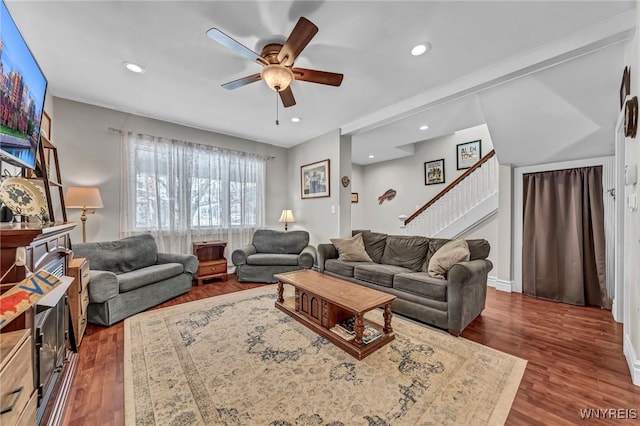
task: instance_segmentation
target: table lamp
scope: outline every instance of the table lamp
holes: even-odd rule
[[[295,218],[292,212],[292,210],[288,209],[284,209],[286,210],[283,210],[279,219],[279,222],[284,222],[285,224],[285,231],[289,230],[288,229],[288,223],[295,223]]]
[[[93,214],[96,212],[90,209],[100,208],[104,207],[101,197],[99,189],[94,187],[69,187],[65,199],[66,208],[75,208],[82,209],[82,213],[80,218],[82,223],[83,244],[86,242],[86,228],[87,214]]]

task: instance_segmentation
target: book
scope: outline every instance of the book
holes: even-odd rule
[[[346,329],[338,324],[336,324],[335,327],[338,328],[345,333],[352,335],[355,335],[355,331],[350,331]]]
[[[365,325],[362,338],[363,343],[367,344],[381,337],[382,333],[378,330],[368,325]]]
[[[355,325],[355,317],[351,317],[344,320],[340,321],[335,325],[337,325],[344,329],[347,333],[353,334],[355,333],[354,329]]]
[[[341,327],[335,326],[330,329],[330,330],[342,338],[348,341],[355,339],[355,334],[351,334],[344,331]]]

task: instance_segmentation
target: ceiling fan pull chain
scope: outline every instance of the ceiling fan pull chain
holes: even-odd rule
[[[279,112],[278,105],[278,99],[279,95],[278,91],[275,91],[276,97],[276,119],[275,124],[278,125],[279,125],[279,119],[278,110]]]

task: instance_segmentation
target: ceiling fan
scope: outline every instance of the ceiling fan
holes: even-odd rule
[[[250,49],[216,28],[212,28],[207,31],[207,36],[213,40],[241,55],[263,66],[262,72],[223,84],[222,87],[232,90],[263,79],[270,88],[278,93],[285,108],[296,104],[290,85],[293,80],[298,80],[334,86],[340,86],[343,78],[343,74],[293,67],[294,61],[315,35],[318,31],[318,27],[306,18],[301,17],[286,41],[284,45],[277,43],[269,43],[264,46],[259,54]]]

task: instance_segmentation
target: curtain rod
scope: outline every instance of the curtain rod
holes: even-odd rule
[[[120,135],[123,135],[125,131],[111,127],[107,127],[107,130],[112,132],[117,133]],[[271,160],[276,159],[276,157],[271,155],[263,155],[263,158],[266,160]],[[149,135],[147,136],[155,137],[157,136]],[[238,151],[236,152],[240,152],[244,153],[243,151]],[[224,149],[229,149],[227,148],[221,148]]]
[[[108,127],[107,130],[113,132],[117,133],[121,135],[124,133],[122,130],[111,127]]]

